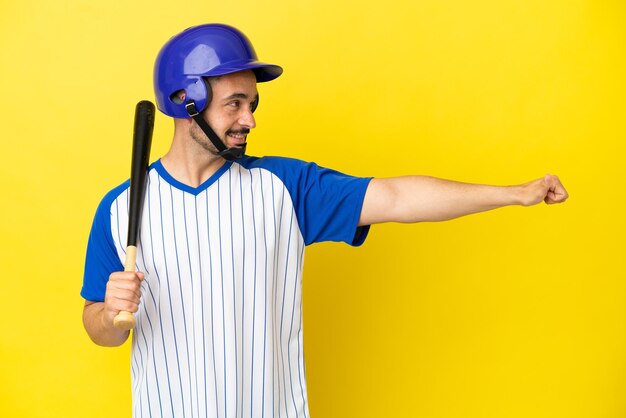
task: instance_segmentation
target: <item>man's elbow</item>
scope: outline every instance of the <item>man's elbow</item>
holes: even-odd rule
[[[110,329],[105,326],[103,318],[103,310],[104,312],[103,302],[94,302],[86,301],[83,311],[83,326],[90,339],[97,345],[105,347],[118,347],[125,343],[131,333],[128,331],[122,331],[115,329]]]

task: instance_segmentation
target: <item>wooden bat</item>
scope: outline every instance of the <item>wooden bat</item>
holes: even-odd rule
[[[133,142],[131,168],[129,202],[128,233],[124,271],[135,271],[137,247],[137,241],[138,237],[146,185],[147,173],[155,115],[155,105],[149,101],[140,101],[136,106],[135,112]],[[121,311],[114,319],[114,326],[119,329],[129,330],[135,327],[136,323],[135,317],[131,312]]]

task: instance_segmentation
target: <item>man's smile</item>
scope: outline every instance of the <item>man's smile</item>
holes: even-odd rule
[[[244,146],[246,143],[247,134],[251,131],[249,129],[243,128],[245,129],[235,130],[230,130],[226,132],[226,136],[234,140],[234,145],[237,146]]]

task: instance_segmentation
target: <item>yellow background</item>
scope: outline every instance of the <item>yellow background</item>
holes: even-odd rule
[[[137,100],[152,99],[152,63],[160,46],[172,35],[189,26],[207,22],[226,22],[241,28],[252,40],[261,59],[284,66],[284,77],[259,87],[262,98],[249,148],[252,155],[275,154],[307,159],[356,175],[425,174],[471,182],[510,184],[527,181],[549,172],[560,175],[572,197],[564,206],[513,207],[443,223],[374,226],[366,244],[357,250],[336,243],[310,246],[304,276],[305,351],[311,416],[318,417],[378,417],[479,418],[523,417],[614,418],[626,416],[626,340],[624,264],[625,97],[626,7],[622,0],[393,0],[384,2],[339,0],[180,2],[168,1],[2,0],[0,23],[1,210],[0,363],[0,417],[130,417],[129,348],[107,349],[93,345],[82,328],[80,291],[86,240],[96,205],[105,192],[128,177],[133,114]],[[171,121],[159,114],[156,121],[152,160],[166,153],[173,129]]]

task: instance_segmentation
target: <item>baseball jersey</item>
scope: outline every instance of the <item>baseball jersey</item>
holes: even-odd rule
[[[246,156],[234,162],[227,162],[212,176],[198,187],[190,187],[174,179],[158,160],[150,166],[139,237],[136,269],[146,274],[142,284],[142,298],[132,339],[131,362],[133,417],[308,417],[303,345],[301,281],[305,246],[314,242],[339,241],[358,246],[365,240],[369,227],[357,227],[369,178],[353,177],[298,160],[275,157],[258,158]],[[97,209],[89,239],[81,297],[91,301],[103,301],[109,274],[123,270],[127,234],[129,181],[107,193]]]

